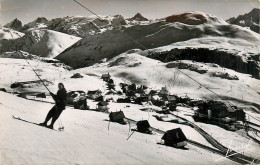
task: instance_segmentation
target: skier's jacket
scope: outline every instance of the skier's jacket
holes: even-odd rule
[[[58,90],[56,95],[52,93],[51,94],[54,100],[55,100],[56,106],[57,106],[59,110],[64,110],[67,102],[67,92],[65,88],[61,88],[63,89]]]

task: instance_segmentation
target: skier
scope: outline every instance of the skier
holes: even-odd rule
[[[55,100],[55,104],[52,108],[48,113],[44,122],[39,124],[39,125],[47,127],[53,129],[53,126],[56,120],[58,119],[61,114],[64,109],[65,111],[67,92],[63,84],[61,83],[59,83],[58,86],[59,90],[57,91],[57,95],[56,95],[51,92],[50,93],[54,100]],[[48,127],[47,125],[48,121],[52,118],[51,124]]]

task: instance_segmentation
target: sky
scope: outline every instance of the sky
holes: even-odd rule
[[[221,18],[226,19],[250,12],[254,8],[259,8],[260,0],[76,0],[78,1],[99,15],[114,15],[118,14],[122,15],[127,18],[132,17],[138,12],[149,19],[153,19],[162,18],[174,14],[182,13],[188,11],[200,11],[212,14]],[[88,16],[93,15],[85,9],[77,4],[72,0],[0,0],[0,24],[4,25],[9,22],[16,18],[22,21],[23,25],[34,20],[38,17],[45,17],[49,19],[68,16]]]

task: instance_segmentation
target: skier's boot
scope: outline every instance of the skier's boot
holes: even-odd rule
[[[39,123],[40,127],[41,126],[47,127],[47,123],[43,122],[44,123]]]
[[[52,125],[48,125],[47,128],[53,129],[53,125],[51,124]]]

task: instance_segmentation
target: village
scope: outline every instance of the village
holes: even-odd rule
[[[122,124],[127,124],[131,119],[126,117],[123,111],[114,112],[110,110],[108,105],[112,103],[121,103],[143,105],[151,105],[159,108],[139,109],[142,111],[147,111],[154,112],[159,115],[153,115],[153,117],[159,121],[188,125],[190,124],[188,120],[178,115],[178,106],[185,107],[189,107],[193,110],[187,115],[195,119],[193,121],[216,125],[229,131],[236,131],[241,129],[248,130],[254,130],[255,134],[259,134],[259,125],[254,123],[248,122],[244,110],[235,106],[231,105],[227,102],[223,101],[205,100],[192,99],[187,96],[185,97],[179,97],[168,92],[166,85],[159,90],[150,90],[146,85],[138,85],[134,83],[130,84],[125,83],[115,84],[113,78],[109,72],[101,75],[100,79],[102,79],[108,88],[103,93],[100,89],[85,91],[69,91],[67,95],[67,105],[79,110],[89,110],[108,113],[111,122],[116,122]],[[187,138],[180,128],[175,129],[169,130],[162,137],[164,146],[165,145],[181,148],[185,148],[187,144]],[[157,130],[152,128],[147,120],[133,121],[136,125],[136,129],[132,129],[132,131],[137,131],[142,133],[151,134]],[[21,92],[16,95],[23,98],[33,98],[33,100],[45,99],[49,94],[41,93],[31,93]],[[36,82],[15,82],[9,87],[14,88],[28,88],[28,84],[38,83]],[[85,77],[78,73],[76,73],[69,78],[73,79],[79,79]],[[248,135],[253,140],[259,144],[260,143],[259,139]],[[95,109],[90,109],[89,102],[96,105]],[[116,90],[115,85],[117,85],[121,90]],[[44,79],[43,83],[48,83],[48,81]],[[3,87],[0,91],[6,91]],[[170,121],[168,116],[172,116]]]

